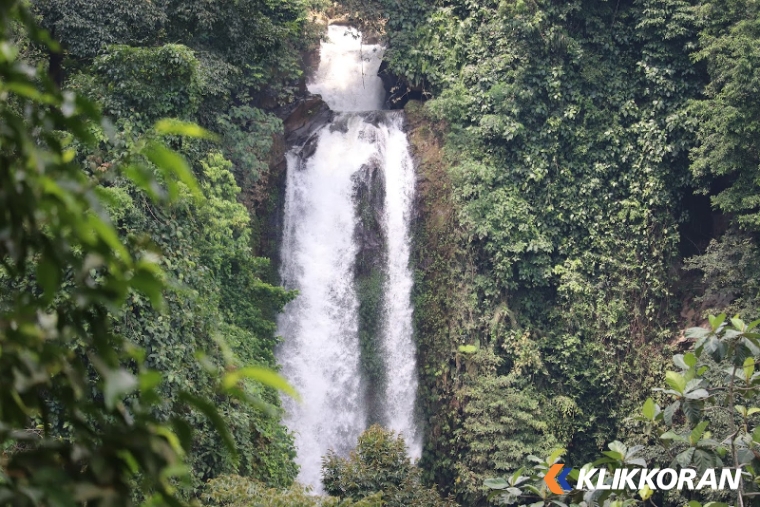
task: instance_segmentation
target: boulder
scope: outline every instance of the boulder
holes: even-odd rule
[[[284,117],[283,123],[284,127],[285,140],[288,146],[299,146],[304,144],[311,136],[315,132],[320,128],[330,122],[333,118],[334,114],[323,100],[320,95],[309,95],[294,102],[287,114],[280,117]]]

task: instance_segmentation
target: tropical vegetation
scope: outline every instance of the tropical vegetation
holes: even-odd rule
[[[347,0],[333,4],[308,0],[0,0],[0,505],[107,505],[200,503],[212,506],[358,506],[606,505],[716,503],[747,505],[760,497],[759,372],[760,248],[760,5],[754,0]],[[376,426],[366,430],[349,456],[327,455],[323,464],[324,497],[298,486],[293,437],[283,425],[279,390],[297,396],[277,374],[275,317],[296,294],[277,285],[275,226],[283,181],[275,160],[284,150],[282,113],[304,96],[305,55],[315,50],[329,16],[353,23],[387,44],[384,72],[405,111],[419,176],[414,252],[415,336],[419,352],[419,411],[426,437],[422,459],[412,464],[399,436]],[[741,467],[744,472],[740,493],[614,491],[552,495],[541,481],[549,466],[559,462],[608,466]]]

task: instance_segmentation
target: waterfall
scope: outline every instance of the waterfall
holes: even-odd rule
[[[417,387],[415,348],[412,332],[412,273],[410,267],[410,218],[413,207],[415,174],[403,125],[403,112],[381,110],[386,95],[377,73],[383,54],[382,46],[361,44],[360,34],[354,29],[333,25],[328,28],[328,40],[321,44],[319,67],[308,89],[319,94],[336,114],[331,122],[315,133],[303,146],[294,146],[288,154],[281,274],[284,286],[299,290],[299,296],[287,306],[278,321],[278,334],[284,338],[276,353],[284,375],[303,397],[300,404],[285,398],[286,425],[294,433],[301,481],[321,491],[321,459],[330,449],[343,455],[355,446],[359,434],[374,421],[403,435],[413,459],[420,456],[421,443],[414,412]]]
[[[381,80],[377,75],[382,60],[383,46],[362,44],[361,35],[356,29],[331,24],[328,28],[328,41],[321,44],[319,65],[313,80],[307,85],[309,92],[321,95],[324,101],[335,111],[347,112],[352,111],[370,111],[383,109],[385,91]]]

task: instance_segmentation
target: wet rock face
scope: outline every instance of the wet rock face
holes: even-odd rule
[[[256,254],[270,258],[272,262],[272,273],[277,273],[279,267],[280,243],[283,225],[286,178],[287,169],[286,152],[294,146],[303,146],[304,155],[301,160],[307,159],[316,148],[316,132],[324,125],[332,121],[333,113],[318,95],[306,95],[290,104],[271,111],[283,121],[283,132],[273,135],[273,144],[270,152],[269,169],[266,179],[260,182],[261,195],[269,197],[265,199],[252,199],[246,205],[255,216],[261,217],[261,237],[256,249]]]
[[[371,271],[384,265],[386,240],[383,228],[383,219],[385,196],[385,177],[379,160],[373,159],[366,164],[353,176],[355,200],[359,218],[354,235],[359,248],[356,268],[358,276],[367,275]]]
[[[285,140],[288,146],[297,146],[305,144],[308,139],[320,128],[330,122],[333,118],[334,114],[319,95],[307,95],[290,106],[288,111],[284,111],[282,115],[285,136]]]
[[[359,327],[360,365],[362,372],[362,389],[369,423],[383,423],[383,401],[386,385],[384,358],[380,333],[382,329],[384,301],[384,290],[387,279],[385,268],[387,256],[387,242],[383,224],[385,196],[385,177],[380,161],[374,158],[353,175],[354,187],[354,200],[357,211],[357,221],[354,232],[354,236],[358,249],[355,267],[355,281],[359,305]]]

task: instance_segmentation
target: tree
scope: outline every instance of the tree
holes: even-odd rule
[[[76,147],[94,145],[101,118],[93,104],[71,92],[61,92],[42,71],[20,61],[11,34],[18,30],[53,52],[60,50],[47,33],[37,27],[22,2],[1,0],[0,11],[0,213],[0,278],[5,288],[0,303],[0,503],[16,505],[128,505],[138,490],[158,504],[178,505],[176,482],[188,476],[184,458],[192,444],[192,427],[187,418],[191,408],[212,420],[234,456],[233,440],[211,400],[182,390],[172,401],[158,395],[163,376],[147,366],[145,351],[113,332],[112,319],[130,295],[141,294],[161,309],[167,281],[156,251],[141,236],[121,240],[105,209],[114,198],[96,184],[77,163]],[[202,194],[185,160],[160,142],[160,136],[210,137],[196,125],[173,121],[159,121],[147,136],[135,144],[123,170],[136,186],[163,205],[185,194],[200,200]],[[214,364],[203,363],[219,377],[218,396],[247,398],[239,386],[244,378],[255,378],[271,386],[288,389],[286,383],[269,370],[245,367],[223,375]],[[169,402],[175,404],[170,418],[157,418],[155,408]]]
[[[323,484],[326,492],[342,499],[351,499],[357,501],[370,497],[381,492],[384,506],[389,507],[450,507],[456,504],[448,500],[442,500],[436,491],[425,487],[422,482],[421,470],[412,464],[407,454],[405,442],[402,437],[377,425],[373,425],[360,435],[357,447],[347,458],[342,458],[332,452],[323,458]]]

